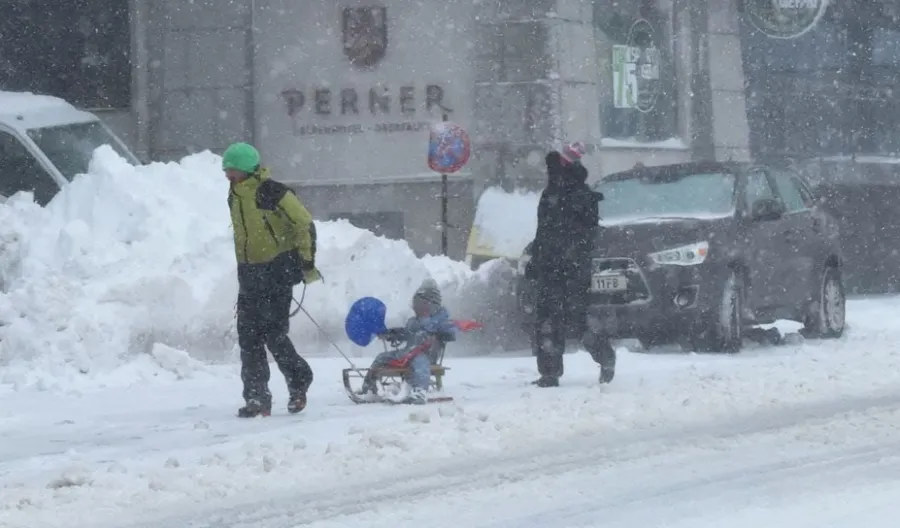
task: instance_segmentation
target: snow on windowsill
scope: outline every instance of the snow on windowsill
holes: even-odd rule
[[[687,150],[689,147],[679,138],[672,138],[660,141],[650,142],[643,142],[635,140],[630,140],[610,138],[602,138],[599,145],[602,148],[620,148],[643,149],[658,149],[681,150]]]

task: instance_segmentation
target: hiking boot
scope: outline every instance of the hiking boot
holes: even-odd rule
[[[243,418],[254,418],[260,416],[267,417],[271,415],[271,403],[266,403],[256,399],[247,400],[246,405],[238,410],[238,417]]]
[[[532,384],[542,388],[555,387],[559,387],[559,378],[552,376],[541,376],[540,378],[532,382]]]
[[[373,394],[377,394],[378,390],[376,381],[367,377],[364,381],[360,391],[359,390],[358,394],[363,395],[369,394],[369,393]]]
[[[290,396],[287,407],[288,412],[292,414],[298,413],[302,411],[306,408],[307,402],[306,392],[293,392]]]
[[[599,378],[599,383],[604,384],[608,384],[613,380],[615,373],[615,367],[607,365],[608,366],[601,366],[601,370]]]

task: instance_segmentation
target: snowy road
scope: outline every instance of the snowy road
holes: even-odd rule
[[[900,454],[900,329],[893,324],[900,312],[900,298],[851,301],[847,309],[851,327],[843,339],[761,348],[752,346],[736,356],[665,353],[621,355],[618,377],[611,386],[597,386],[596,368],[585,353],[567,356],[563,386],[549,391],[528,386],[535,367],[531,357],[452,358],[446,386],[456,402],[419,408],[352,405],[339,388],[340,360],[314,358],[315,379],[308,410],[296,417],[285,414],[281,376],[273,374],[276,414],[264,420],[234,419],[240,385],[236,367],[182,363],[176,376],[132,365],[122,378],[146,378],[140,384],[66,392],[0,389],[0,528],[225,526],[262,528],[362,526],[560,526],[742,526],[765,521],[767,526],[829,526],[858,507],[874,518],[854,517],[858,525],[887,526],[877,515],[886,502],[900,496],[896,454]]]
[[[785,413],[768,413],[710,426],[673,431],[582,438],[507,457],[447,465],[370,482],[250,504],[226,510],[170,519],[140,526],[169,527],[291,528],[301,526],[324,528],[355,526],[378,527],[406,526],[504,528],[561,526],[570,527],[622,527],[645,526],[699,528],[781,526],[820,528],[853,524],[870,527],[895,526],[896,499],[900,496],[900,435],[900,395],[892,397],[814,406]]]

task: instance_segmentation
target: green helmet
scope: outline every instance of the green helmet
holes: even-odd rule
[[[260,154],[258,150],[250,144],[241,142],[230,145],[223,154],[222,161],[223,170],[234,169],[247,173],[254,173],[258,168],[260,164]]]

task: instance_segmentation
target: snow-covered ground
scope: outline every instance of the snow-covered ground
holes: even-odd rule
[[[292,334],[316,371],[308,409],[298,416],[286,413],[282,376],[273,371],[276,414],[266,419],[237,420],[240,386],[230,326],[235,292],[224,184],[215,155],[201,154],[173,164],[134,168],[101,151],[91,175],[80,178],[44,211],[20,197],[0,207],[3,286],[0,308],[0,527],[128,527],[461,526],[780,526],[895,525],[889,513],[899,488],[896,476],[900,399],[899,298],[856,299],[848,304],[849,330],[841,340],[748,348],[737,356],[694,355],[662,350],[636,355],[623,349],[616,379],[609,387],[596,384],[597,370],[585,353],[568,354],[562,388],[534,389],[534,361],[525,353],[465,358],[468,343],[455,344],[445,385],[454,402],[422,407],[353,405],[342,392],[339,372],[347,364],[330,352],[309,321],[295,318]],[[404,316],[411,293],[425,275],[435,276],[458,315],[476,318],[489,308],[490,277],[443,258],[416,259],[405,244],[383,240],[343,223],[321,223],[319,261],[327,282],[308,289],[303,304],[338,339],[348,303],[363,294],[385,298],[395,321]],[[339,342],[363,367],[374,350],[352,349],[340,338]]]
[[[755,508],[780,527],[778,512],[801,507],[795,502],[770,503],[781,478],[807,479],[819,487],[792,490],[808,494],[836,484],[806,470],[819,464],[843,479],[884,488],[893,467],[899,422],[896,414],[864,415],[844,424],[838,413],[900,403],[900,355],[896,346],[900,333],[884,322],[900,311],[900,299],[857,300],[850,304],[850,330],[843,340],[749,349],[735,357],[667,353],[622,354],[618,377],[610,387],[596,385],[596,369],[585,353],[568,355],[564,386],[552,390],[532,388],[533,362],[529,357],[460,358],[452,361],[446,391],[457,398],[452,403],[410,408],[352,404],[340,390],[340,360],[313,359],[316,376],[307,411],[294,417],[282,409],[285,392],[279,375],[272,376],[277,412],[270,418],[244,421],[234,418],[240,388],[236,367],[184,363],[179,380],[161,375],[125,389],[115,387],[70,393],[5,390],[0,415],[0,521],[10,526],[320,526],[413,526],[430,519],[435,526],[451,526],[455,518],[467,526],[591,526],[591,511],[624,527],[649,520],[646,503],[667,508],[667,523],[704,516],[729,527],[733,515],[749,516]],[[712,499],[710,489],[734,502],[743,500],[744,510]],[[869,482],[856,464],[860,456],[874,467]],[[698,504],[693,513],[664,497]],[[829,492],[858,493],[862,488],[833,488]],[[391,500],[391,494],[403,492],[415,498]],[[804,413],[812,413],[817,420],[803,424]],[[769,496],[755,494],[770,485]],[[783,427],[770,436],[762,430]]]

